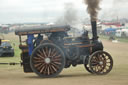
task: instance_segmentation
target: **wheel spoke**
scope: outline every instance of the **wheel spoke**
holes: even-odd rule
[[[48,65],[47,69],[48,73],[47,71],[48,75],[50,75],[50,72],[49,65]]]
[[[38,51],[41,55],[42,58],[44,56],[42,52],[39,50]],[[39,55],[39,54],[38,53],[38,55]]]
[[[52,56],[55,51],[55,47],[51,53]]]
[[[100,54],[98,52],[97,57],[98,61],[102,60],[100,58]]]
[[[38,63],[33,66],[37,67],[40,66],[42,63]]]
[[[42,58],[38,57],[35,57],[32,59],[36,60],[40,60]]]
[[[37,55],[37,56],[43,59],[45,58],[41,55],[39,54],[38,54]]]
[[[51,66],[53,65],[49,65],[50,72],[51,74],[54,73],[54,70]]]
[[[46,53],[43,48],[43,53],[45,56],[46,57],[47,57]]]
[[[59,65],[61,65],[61,63],[59,62],[52,62]]]
[[[45,52],[47,55],[48,57],[48,47],[45,47],[46,52],[45,50]]]
[[[51,49],[50,47],[48,54],[49,57],[51,53]]]
[[[51,61],[56,62],[60,62],[62,60],[58,58],[59,59],[54,59]]]
[[[56,52],[52,55],[51,56],[53,57],[57,55],[57,52]]]
[[[48,65],[46,63],[44,72],[47,76],[48,72]]]
[[[43,63],[43,61],[41,60],[34,60],[35,63]]]
[[[58,65],[54,63],[51,64],[54,66],[58,69],[59,69],[59,65]]]
[[[40,73],[43,73],[43,71],[45,67],[46,66],[42,66],[42,69],[41,67]]]
[[[51,66],[53,69],[55,73],[57,70],[53,65]]]
[[[59,55],[52,58],[53,63],[55,61],[61,61],[61,57],[60,56],[62,55]]]
[[[39,70],[41,70],[42,66],[43,68],[45,64],[44,62],[43,64],[36,68]]]
[[[93,66],[97,65],[99,63],[95,62],[91,62]]]

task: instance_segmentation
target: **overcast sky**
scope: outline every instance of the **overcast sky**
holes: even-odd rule
[[[7,23],[16,23],[33,22],[53,22],[59,17],[63,15],[64,9],[64,4],[67,3],[73,3],[78,11],[79,16],[83,17],[89,17],[86,11],[86,7],[82,0],[0,0],[0,24]],[[116,0],[102,0],[102,3],[100,4],[102,9],[99,13],[99,18],[106,18],[106,19],[111,16],[114,16],[111,18],[116,18],[116,16],[123,17],[127,17],[127,13],[128,13],[127,11],[126,14],[123,15],[119,12],[125,12],[120,10],[125,10],[128,8],[128,4],[125,1],[127,0],[117,0],[118,2],[117,3],[115,2]],[[120,4],[119,2],[120,2],[122,3]],[[116,6],[118,7],[115,7]],[[118,15],[115,15],[116,14]]]

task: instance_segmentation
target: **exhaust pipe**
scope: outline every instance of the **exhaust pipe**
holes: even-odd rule
[[[94,41],[98,40],[97,31],[97,22],[95,21],[91,21],[92,31],[92,36],[93,34],[92,40],[94,40]]]

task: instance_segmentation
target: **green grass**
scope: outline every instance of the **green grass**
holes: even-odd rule
[[[127,42],[128,44],[128,38],[116,38],[121,42]]]
[[[121,42],[123,42],[128,43],[128,38],[125,38],[115,37],[115,39]],[[104,35],[100,35],[98,36],[102,39],[106,39],[109,40],[109,36]]]

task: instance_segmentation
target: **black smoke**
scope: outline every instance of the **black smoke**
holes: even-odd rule
[[[84,1],[87,6],[87,10],[90,15],[92,21],[96,21],[97,20],[98,12],[101,8],[100,9],[99,3],[100,5],[101,0],[84,0]]]

